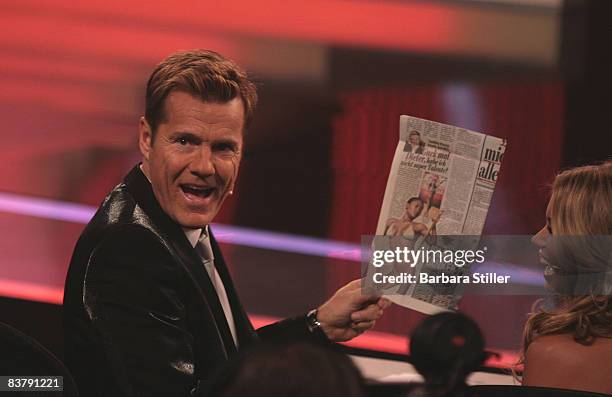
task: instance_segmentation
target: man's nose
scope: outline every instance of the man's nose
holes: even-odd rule
[[[213,159],[213,154],[210,145],[201,145],[201,146],[195,155],[190,165],[190,170],[192,173],[202,177],[213,175],[215,173],[215,169]]]

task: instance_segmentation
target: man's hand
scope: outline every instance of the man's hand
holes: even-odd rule
[[[361,286],[361,280],[354,280],[338,290],[328,301],[318,308],[317,319],[321,324],[321,328],[329,339],[335,342],[346,341],[351,339],[370,329],[374,326],[376,320],[381,317],[385,308],[389,307],[391,303],[389,300],[372,295],[362,295]]]

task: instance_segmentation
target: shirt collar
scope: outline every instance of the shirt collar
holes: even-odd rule
[[[203,228],[194,229],[182,227],[183,230],[186,236],[192,247],[196,248],[195,247],[201,237],[208,238],[208,225]]]

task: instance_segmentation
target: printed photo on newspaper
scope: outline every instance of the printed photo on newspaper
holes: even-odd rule
[[[362,275],[364,288],[373,289],[400,305],[429,314],[456,308],[465,287],[470,264],[484,254],[477,249],[505,151],[506,140],[462,128],[408,116],[400,116],[399,138],[386,188],[375,236],[370,236],[363,241]]]

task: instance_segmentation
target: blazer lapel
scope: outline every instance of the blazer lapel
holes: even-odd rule
[[[209,226],[209,233],[211,245],[215,259],[214,263],[223,283],[231,306],[239,342],[241,347],[247,347],[256,342],[258,338],[251,322],[240,301],[221,251]]]
[[[175,250],[188,271],[195,279],[202,290],[206,301],[213,315],[226,351],[230,355],[234,354],[237,350],[226,318],[217,293],[201,260],[194,248],[190,244],[180,227],[178,227],[183,239],[172,239]]]

